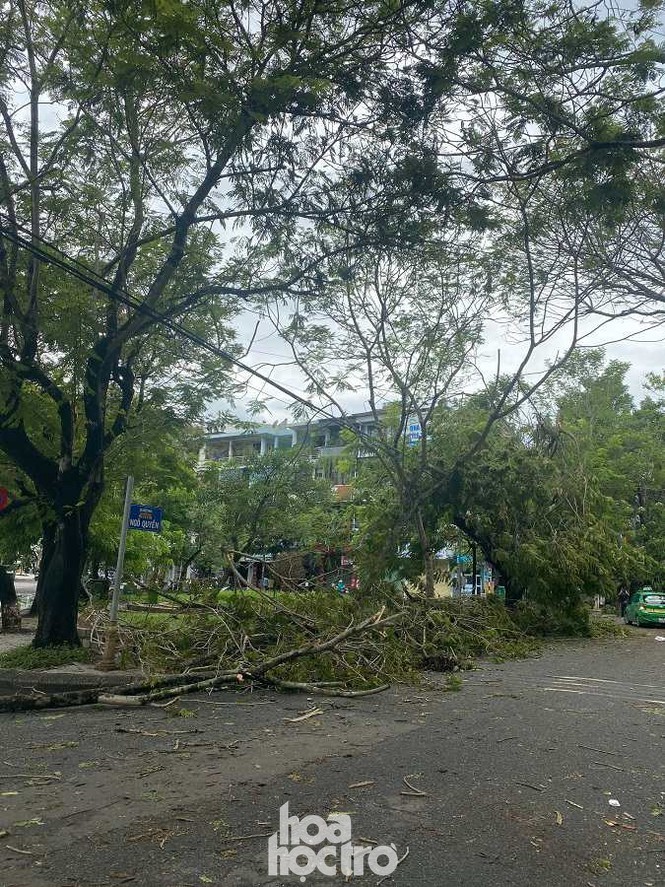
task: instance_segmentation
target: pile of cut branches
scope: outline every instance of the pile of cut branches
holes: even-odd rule
[[[123,615],[126,650],[132,650],[135,662],[148,672],[215,668],[218,672],[252,670],[267,660],[285,656],[274,672],[280,679],[304,683],[333,681],[364,687],[392,680],[412,677],[413,665],[410,656],[396,655],[395,628],[405,617],[404,608],[391,606],[384,601],[356,599],[329,592],[272,595],[240,592],[215,605],[168,617],[133,612]],[[336,642],[324,651],[315,650],[294,658],[285,655],[291,651],[336,636]],[[346,634],[346,628],[367,622],[380,607],[384,615],[379,626]]]
[[[517,628],[501,603],[489,601],[382,601],[323,592],[272,595],[239,593],[218,601],[212,599],[171,612],[129,611],[122,614],[120,637],[125,664],[140,665],[146,676],[154,676],[130,687],[92,690],[49,697],[31,695],[0,700],[0,710],[92,703],[142,705],[192,692],[233,684],[270,686],[279,689],[331,695],[354,696],[382,691],[395,682],[417,682],[423,669],[445,671],[469,667],[475,658],[487,655],[502,659],[529,654],[537,644]],[[105,611],[87,613],[92,642],[101,645],[109,621]]]
[[[400,614],[385,615],[385,606],[360,622],[353,622],[342,631],[326,639],[313,639],[299,647],[263,659],[252,664],[246,663],[225,671],[217,670],[215,674],[208,677],[192,671],[166,675],[147,681],[109,689],[98,688],[54,694],[39,693],[21,694],[0,699],[0,710],[9,711],[58,707],[95,703],[115,705],[143,705],[193,692],[211,690],[225,685],[249,682],[285,689],[341,696],[364,696],[387,689],[389,684],[375,686],[360,690],[346,690],[337,682],[300,682],[284,680],[274,674],[279,668],[303,658],[320,655],[336,649],[356,636],[394,624]]]
[[[482,657],[490,657],[497,661],[528,656],[539,649],[540,643],[537,639],[527,634],[514,622],[504,604],[495,598],[467,598],[469,599],[419,600],[413,601],[407,606],[408,616],[401,623],[399,633],[403,644],[410,649],[418,660],[420,668],[436,671],[448,671],[472,667],[475,660]]]
[[[219,673],[249,670],[306,644],[337,635],[338,641],[323,652],[314,652],[281,661],[271,672],[282,681],[310,683],[336,681],[348,686],[365,688],[380,683],[417,680],[422,669],[445,671],[463,668],[482,655],[502,659],[529,654],[537,644],[517,627],[501,602],[489,600],[402,600],[347,596],[326,592],[270,595],[240,592],[217,603],[174,615],[127,613],[122,629],[126,651],[149,673],[213,668]],[[384,613],[380,627],[345,635],[346,627],[369,619],[380,605]]]

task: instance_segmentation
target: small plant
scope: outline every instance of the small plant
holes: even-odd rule
[[[459,675],[455,673],[447,674],[445,685],[445,691],[450,692],[456,692],[461,690],[463,685],[462,679]]]
[[[0,654],[0,668],[22,669],[31,670],[52,668],[73,663],[86,663],[92,661],[92,653],[90,649],[82,647],[60,646],[37,648],[27,645]]]

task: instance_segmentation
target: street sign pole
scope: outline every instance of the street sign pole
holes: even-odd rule
[[[114,667],[117,644],[117,618],[119,605],[120,593],[126,546],[129,518],[134,482],[133,476],[128,476],[126,482],[124,507],[117,561],[110,610],[110,619],[103,658],[100,667],[109,670]]]

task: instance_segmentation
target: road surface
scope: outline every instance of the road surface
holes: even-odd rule
[[[650,887],[665,884],[665,644],[654,640],[660,632],[644,630],[625,640],[558,643],[533,660],[483,666],[464,675],[460,692],[444,692],[442,676],[418,688],[401,687],[381,695],[354,700],[225,691],[181,699],[164,709],[95,708],[0,716],[2,756],[0,793],[0,882],[7,887],[51,887],[134,884],[144,887],[262,887],[301,884],[297,875],[268,875],[268,836],[277,829],[280,806],[288,800],[291,815],[350,813],[354,844],[394,844],[402,861],[384,884],[389,887]],[[306,878],[307,885],[341,885],[345,878],[317,873]],[[376,886],[382,879],[370,873],[352,882]],[[302,719],[315,706],[323,713]]]
[[[0,653],[6,652],[20,646],[24,646],[30,643],[34,634],[35,626],[35,620],[23,618],[23,630],[19,632],[0,632]],[[37,582],[33,574],[14,574],[15,587],[22,611],[31,605],[36,590]]]

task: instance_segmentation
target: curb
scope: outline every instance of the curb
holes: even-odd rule
[[[113,687],[132,683],[141,677],[139,673],[123,671],[112,672],[70,671],[55,669],[39,670],[0,669],[0,697],[13,695],[22,690],[36,690],[47,693],[56,693],[79,690]]]

